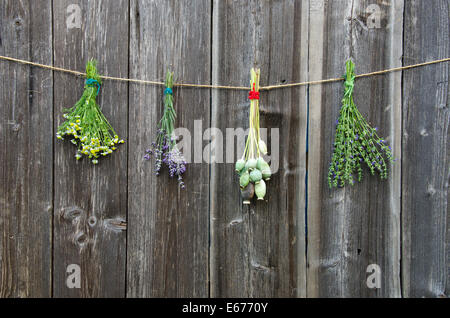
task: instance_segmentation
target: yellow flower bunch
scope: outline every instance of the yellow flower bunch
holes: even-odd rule
[[[94,61],[89,61],[86,68],[87,78],[84,93],[80,100],[72,108],[68,109],[63,116],[66,120],[59,127],[56,135],[58,139],[62,140],[66,138],[70,138],[71,142],[78,147],[75,157],[78,161],[84,155],[91,159],[93,164],[97,164],[100,157],[110,154],[117,149],[116,145],[124,143],[124,140],[120,139],[112,127],[102,113],[96,101],[96,97],[99,92],[101,83],[100,78],[97,72]]]

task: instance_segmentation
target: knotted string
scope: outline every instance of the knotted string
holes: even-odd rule
[[[249,99],[252,100],[259,100],[259,97],[260,93],[256,91],[255,87],[255,83],[253,83],[253,88],[249,93]]]
[[[356,77],[354,73],[354,65],[352,61],[348,60],[346,63],[346,73],[344,77],[345,79],[344,86],[345,90],[344,97],[351,97],[353,93],[354,87],[354,82]]]
[[[97,93],[98,96],[100,89],[101,85],[100,84],[97,80],[90,78],[86,80],[86,85],[91,86],[95,84],[96,84],[98,88]]]
[[[165,87],[164,94],[165,95],[170,94],[168,95],[173,95],[173,90],[171,88],[167,87],[166,89]]]
[[[353,76],[349,79],[351,80],[347,80],[344,82],[345,92],[344,96],[352,96],[354,88],[354,83],[355,77]]]

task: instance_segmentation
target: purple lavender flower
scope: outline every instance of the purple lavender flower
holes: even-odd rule
[[[146,151],[147,154],[143,157],[147,160],[149,160],[152,153],[155,157],[155,166],[154,170],[156,175],[159,175],[163,165],[167,166],[169,174],[171,178],[177,177],[180,188],[185,188],[185,184],[182,177],[186,170],[186,165],[187,163],[183,155],[176,146],[175,141],[178,139],[175,137],[170,137],[162,130],[158,128],[157,135],[157,142],[152,143],[152,148]]]

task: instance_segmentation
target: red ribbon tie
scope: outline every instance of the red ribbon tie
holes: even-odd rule
[[[255,87],[255,83],[253,83],[253,91],[252,89],[249,93],[249,99],[252,100],[259,100],[259,92],[256,92]]]

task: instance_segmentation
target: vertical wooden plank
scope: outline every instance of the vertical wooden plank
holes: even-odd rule
[[[57,141],[55,149],[54,276],[54,297],[124,297],[125,291],[126,233],[123,223],[126,219],[127,199],[127,144],[121,146],[117,152],[104,158],[95,167],[89,160],[75,161],[75,147],[68,142]],[[97,58],[99,73],[113,76],[128,77],[128,38],[129,4],[127,0],[113,1],[64,0],[53,2],[54,22],[54,64],[61,67],[83,71],[89,58]],[[103,112],[121,138],[127,140],[128,84],[109,81],[104,81],[98,100]],[[57,73],[55,77],[55,130],[62,121],[62,108],[73,106],[83,93],[84,79],[65,74]],[[70,289],[66,286],[67,268],[71,264],[79,265],[81,270],[81,288]],[[66,24],[68,5],[77,4],[81,10],[81,28],[68,28]]]
[[[324,181],[324,175],[320,175],[322,150],[320,146],[322,142],[322,85],[309,86],[308,103],[308,157],[307,168],[308,172],[307,179],[307,266],[307,297],[319,297],[319,292],[320,245],[321,227],[321,186]],[[308,80],[318,80],[322,79],[324,54],[324,40],[325,36],[324,32],[325,18],[325,4],[323,0],[310,0],[309,9],[309,38],[314,40],[309,41],[308,46],[309,50],[308,59]]]
[[[405,297],[441,297],[449,295],[449,244],[448,231],[449,219],[448,215],[449,179],[450,175],[449,162],[449,62],[405,71],[403,75],[403,171],[402,175],[403,263],[403,291]],[[404,52],[404,65],[411,64],[450,56],[449,35],[450,37],[449,20],[450,0],[436,0],[431,3],[420,1],[409,1],[405,9]]]
[[[3,61],[0,65],[0,73],[2,77],[0,90],[0,173],[0,297],[51,297],[51,240],[52,208],[52,170],[53,136],[51,125],[53,114],[52,72]],[[11,1],[7,0],[0,3],[0,54],[17,58],[48,64],[52,64],[52,55],[51,6],[48,1]]]
[[[200,162],[188,164],[185,179],[186,189],[179,189],[176,179],[170,179],[166,168],[158,178],[153,174],[154,162],[146,162],[143,158],[145,151],[156,138],[156,127],[163,110],[163,87],[132,84],[130,88],[130,110],[129,125],[130,129],[129,176],[129,219],[127,269],[127,297],[208,297],[208,244],[209,166]],[[167,69],[174,70],[175,81],[194,83],[210,83],[211,2],[205,0],[191,1],[159,1],[131,0],[130,77],[164,80]],[[197,137],[202,144],[202,128],[196,130],[199,135],[194,136],[194,121],[205,130],[210,124],[210,91],[206,89],[184,89],[174,88],[174,97],[177,119],[176,126],[187,128],[191,134],[191,143]]]
[[[342,82],[311,87],[309,106],[308,215],[308,297],[400,297],[400,163],[395,164],[388,181],[381,181],[366,170],[364,180],[353,187],[332,190],[328,188],[327,177],[335,131],[335,122],[338,117],[342,96]],[[355,63],[357,74],[401,65],[403,1],[376,2],[359,0],[347,1],[310,1],[310,65],[309,72],[311,80],[341,76],[345,71],[345,61],[351,57]],[[380,132],[390,144],[396,157],[400,159],[401,109],[401,73],[357,80],[355,86],[355,102],[360,110],[373,125],[379,127]],[[366,270],[370,264],[378,265],[381,271],[381,285],[379,289],[369,289],[365,282],[369,274]],[[379,12],[380,25],[373,27],[373,12]]]
[[[268,183],[268,193],[264,202],[253,203],[249,208],[242,205],[237,177],[234,171],[234,163],[213,164],[211,168],[211,297],[286,297],[305,296],[305,214],[306,118],[306,88],[302,88],[262,91],[260,104],[261,114],[261,127],[268,127],[269,151],[274,156],[279,153],[279,168]],[[302,81],[306,79],[307,10],[303,1],[213,1],[213,84],[245,85],[250,81],[250,67],[261,67],[261,85],[276,84]],[[227,127],[247,129],[249,104],[247,91],[229,91],[215,90],[212,94],[212,126],[225,131]],[[271,127],[279,130],[279,142],[271,131]],[[239,144],[236,149],[243,150],[243,144]]]

